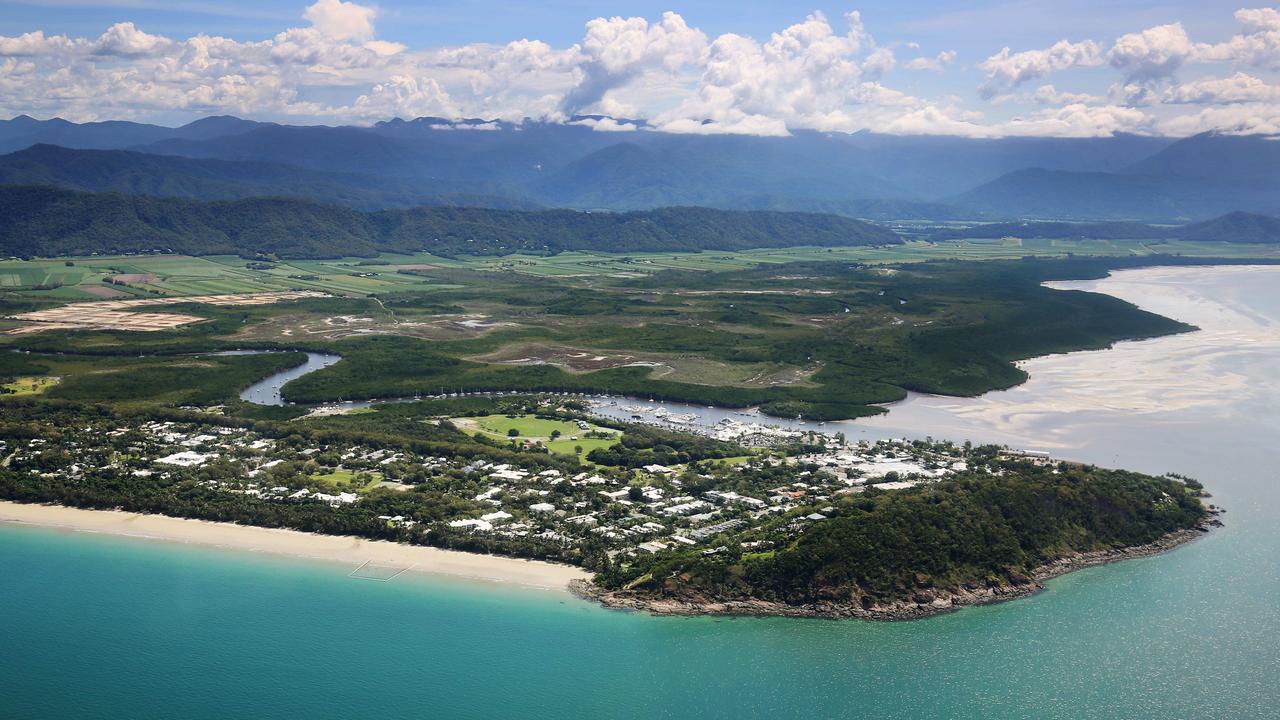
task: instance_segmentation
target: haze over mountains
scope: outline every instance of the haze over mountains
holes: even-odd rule
[[[973,138],[798,132],[788,137],[671,134],[645,131],[602,133],[581,125],[529,122],[518,124],[426,118],[387,121],[370,127],[296,127],[224,117],[210,117],[176,129],[122,121],[79,124],[58,120],[38,121],[24,116],[0,123],[0,177],[2,184],[40,184],[87,191],[107,191],[208,200],[287,195],[367,210],[433,205],[630,210],[677,206],[822,212],[871,219],[1043,219],[1193,222],[1237,211],[1280,215],[1280,143],[1270,137],[1203,134],[1183,139],[1123,135],[1101,138]]]

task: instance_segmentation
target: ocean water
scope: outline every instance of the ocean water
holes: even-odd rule
[[[662,618],[608,611],[558,593],[455,580],[406,577],[387,584],[349,579],[341,567],[203,548],[43,529],[0,526],[0,718],[224,718],[228,717],[527,718],[1280,718],[1280,326],[1280,268],[1134,270],[1072,287],[1103,290],[1205,328],[1202,332],[1029,361],[1030,383],[972,400],[915,396],[862,426],[877,434],[891,432],[1001,441],[1086,461],[1156,472],[1179,471],[1201,478],[1227,510],[1224,529],[1165,555],[1082,571],[1052,581],[1046,593],[905,624],[773,619]]]

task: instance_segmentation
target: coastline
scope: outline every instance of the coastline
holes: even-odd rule
[[[939,590],[923,590],[911,600],[897,600],[868,608],[834,603],[794,605],[774,601],[652,598],[605,590],[588,582],[576,580],[569,583],[569,591],[581,598],[596,602],[609,609],[643,612],[659,616],[738,616],[895,621],[922,619],[968,607],[1003,602],[1029,596],[1045,589],[1044,581],[1086,568],[1136,558],[1158,555],[1202,537],[1221,525],[1219,509],[1210,509],[1208,515],[1196,526],[1169,533],[1146,545],[1079,553],[1058,559],[1036,568],[1026,582],[996,587],[970,587]]]
[[[590,574],[580,568],[546,562],[365,539],[352,536],[323,535],[296,531],[110,510],[91,510],[55,505],[27,504],[0,500],[0,524],[33,526],[260,553],[345,565],[352,571],[367,562],[415,574],[445,576],[565,592],[571,582],[589,580]]]

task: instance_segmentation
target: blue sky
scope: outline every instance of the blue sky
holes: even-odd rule
[[[1267,132],[1280,125],[1280,12],[1274,2],[1140,2],[1133,0],[859,2],[587,2],[576,0],[533,2],[280,1],[0,0],[0,113],[92,119],[124,117],[170,122],[221,112],[294,122],[359,123],[414,113],[564,120],[576,112],[654,118],[668,131],[783,133],[789,128],[968,134],[1105,134],[1116,131],[1179,134],[1209,129]],[[594,18],[633,20],[589,27]],[[787,41],[771,47],[774,33],[783,33]]]
[[[522,37],[537,38],[556,45],[569,45],[581,38],[583,24],[590,18],[605,16],[657,17],[671,9],[710,34],[732,32],[762,37],[819,10],[834,18],[852,9],[860,10],[875,32],[900,39],[948,45],[980,54],[1003,45],[1030,47],[1049,44],[1065,36],[1111,37],[1135,28],[1180,21],[1222,39],[1232,32],[1231,11],[1249,3],[1227,2],[1154,2],[1135,0],[1056,2],[903,1],[879,0],[858,3],[703,0],[688,3],[619,1],[467,2],[456,0],[424,2],[384,1],[367,3],[380,9],[385,22],[379,36],[412,46],[455,45],[476,42],[502,43]],[[305,3],[276,0],[213,2],[126,0],[120,2],[83,0],[0,0],[0,34],[12,35],[34,29],[79,35],[95,34],[115,22],[132,21],[151,32],[182,36],[202,32],[246,40],[265,39],[300,19]]]

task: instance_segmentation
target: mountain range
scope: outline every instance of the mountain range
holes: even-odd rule
[[[138,192],[213,201],[258,195],[285,195],[373,210],[429,204],[624,210],[695,204],[711,208],[815,211],[872,219],[1125,219],[1171,222],[1205,219],[1236,210],[1270,213],[1280,210],[1280,145],[1272,137],[1205,135],[1176,139],[1123,135],[1095,138],[979,138],[804,132],[785,137],[675,135],[651,131],[601,132],[576,124],[421,118],[383,122],[371,127],[286,126],[227,117],[206,118],[176,129],[129,122],[75,123],[18,117],[0,125],[0,183],[49,183],[76,190]]]
[[[831,213],[876,220],[1045,219],[1181,222],[1203,220],[1237,210],[1271,214],[1280,212],[1280,144],[1272,137],[1205,134],[1182,139],[1122,135],[1100,138],[971,138],[798,131],[787,137],[670,134],[651,131],[597,132],[583,125],[428,118],[386,121],[369,127],[292,126],[215,116],[177,128],[126,122],[76,123],[20,117],[0,124],[0,183],[37,183],[87,191],[113,191],[210,200],[281,194],[368,210],[424,205],[472,205],[502,208],[556,207],[621,211],[691,205],[728,209],[758,209]]]

